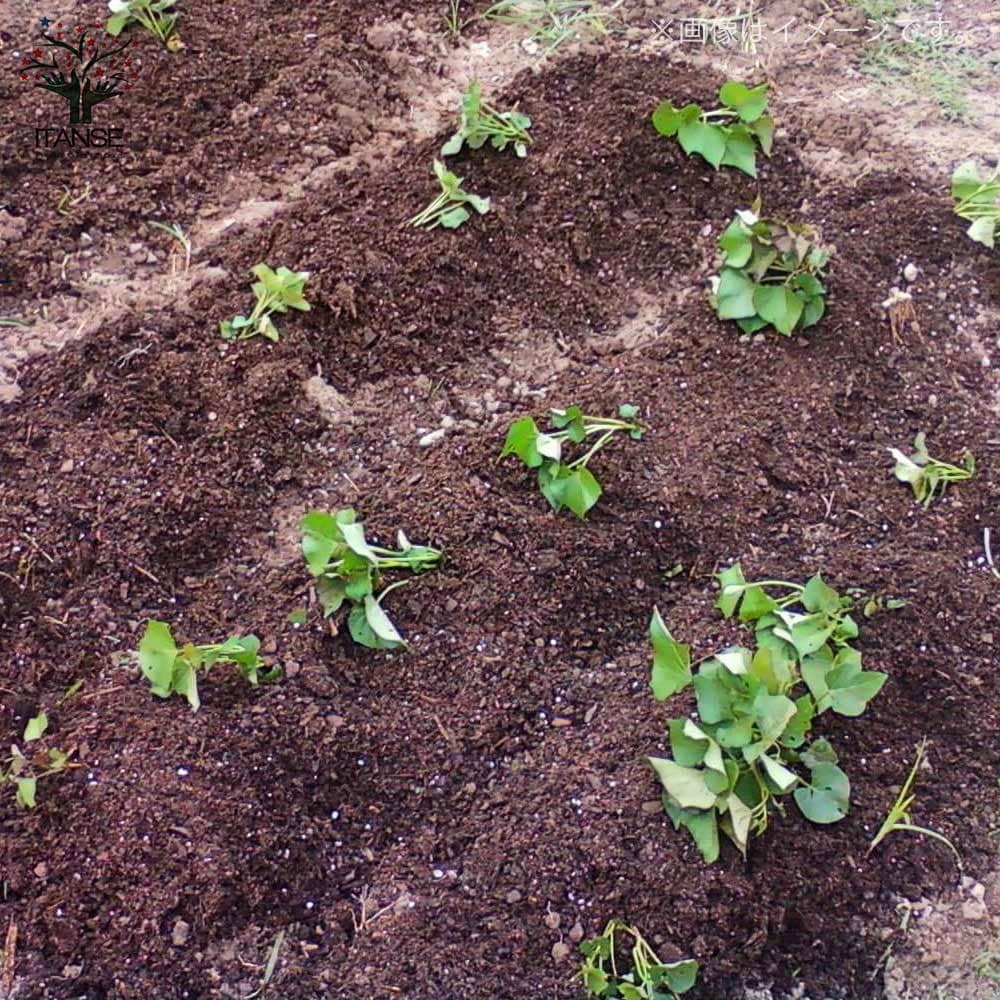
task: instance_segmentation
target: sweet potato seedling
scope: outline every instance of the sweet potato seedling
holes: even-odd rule
[[[528,468],[537,469],[539,489],[556,512],[565,507],[583,519],[600,497],[603,489],[588,467],[590,461],[616,434],[625,433],[637,441],[642,438],[645,428],[635,420],[638,408],[624,403],[619,409],[619,419],[588,416],[577,406],[550,410],[550,420],[555,429],[542,433],[532,417],[521,418],[510,426],[500,458],[513,454],[519,457]],[[570,459],[563,455],[567,445],[583,445],[591,438],[595,439],[581,456]]]
[[[914,454],[908,456],[894,448],[887,449],[896,461],[894,472],[895,477],[902,482],[910,484],[915,497],[925,507],[929,507],[933,500],[944,495],[950,483],[970,480],[975,472],[975,460],[970,451],[965,453],[962,467],[940,461],[931,457],[926,448],[925,433],[917,433],[914,443]]]
[[[451,172],[439,161],[435,160],[433,168],[441,188],[441,193],[424,209],[407,221],[406,225],[431,229],[439,227],[454,229],[460,226],[471,217],[465,206],[469,205],[481,215],[490,211],[490,200],[467,192],[462,187],[463,179]]]
[[[309,272],[294,272],[282,266],[275,271],[262,262],[252,268],[251,272],[258,280],[251,285],[256,299],[255,307],[249,316],[238,315],[219,324],[221,334],[225,340],[243,340],[259,335],[276,342],[279,338],[279,333],[271,317],[273,313],[285,313],[289,308],[301,311],[309,311],[311,307],[304,297],[303,290],[309,276]]]
[[[370,648],[394,649],[406,646],[405,642],[382,607],[382,603],[387,594],[407,581],[397,581],[379,592],[384,571],[401,569],[419,574],[438,565],[443,554],[432,547],[413,545],[401,530],[397,535],[398,549],[390,549],[370,544],[366,539],[363,526],[353,509],[343,509],[334,514],[318,511],[309,512],[301,521],[302,551],[310,572],[315,579],[317,596],[326,617],[333,616],[347,600],[352,606],[347,619],[350,634],[357,643]]]
[[[518,157],[526,157],[531,138],[527,130],[531,125],[531,118],[516,110],[500,112],[482,99],[481,85],[473,80],[468,85],[461,102],[459,126],[455,134],[441,148],[441,156],[457,155],[465,144],[471,149],[479,149],[489,141],[494,148],[501,151],[512,145]]]
[[[653,112],[652,121],[657,133],[667,137],[676,137],[687,155],[698,153],[717,170],[721,166],[732,166],[753,177],[757,177],[756,154],[758,147],[767,157],[771,154],[775,129],[773,119],[767,114],[768,84],[751,87],[736,81],[728,81],[719,90],[720,108],[708,111],[693,103],[677,108],[669,101],[662,102]]]
[[[65,770],[68,765],[69,755],[57,749],[51,749],[32,754],[29,758],[16,744],[11,744],[9,755],[0,761],[0,784],[12,784],[16,789],[16,801],[21,808],[35,808],[38,781],[48,776]],[[47,730],[49,722],[46,714],[41,712],[28,721],[23,734],[24,744],[32,743],[42,738]]]
[[[675,1000],[695,986],[698,973],[698,963],[693,960],[666,963],[662,962],[637,928],[615,918],[607,924],[600,936],[582,942],[579,947],[584,956],[579,975],[589,996],[627,1000]],[[630,936],[632,941],[630,970],[619,969],[619,957],[616,952],[616,934]]]
[[[966,161],[957,168],[952,176],[951,191],[956,204],[954,210],[957,215],[970,223],[967,233],[969,237],[991,249],[995,248],[997,231],[1000,227],[1000,166],[989,176],[983,179],[974,161]]]
[[[280,668],[269,668],[259,655],[260,641],[255,635],[234,636],[219,644],[194,645],[189,643],[178,649],[168,624],[155,620],[150,620],[140,643],[136,657],[142,673],[149,683],[153,695],[166,699],[177,693],[186,697],[193,710],[197,711],[200,706],[197,679],[198,671],[207,671],[217,663],[230,663],[238,667],[240,674],[253,686],[278,679],[281,674]]]
[[[175,0],[109,0],[108,6],[111,14],[106,26],[107,34],[117,37],[130,23],[137,23],[158,40],[171,52],[177,52],[185,47],[176,31],[177,13],[173,11]]]
[[[664,789],[663,804],[676,829],[687,828],[708,863],[718,859],[720,829],[745,855],[750,836],[765,832],[772,807],[783,813],[780,796],[790,793],[804,817],[817,824],[839,822],[849,811],[850,785],[847,775],[837,766],[837,754],[825,738],[807,742],[815,720],[828,710],[847,717],[859,717],[885,684],[885,673],[863,670],[861,654],[850,645],[859,632],[850,612],[854,600],[841,596],[817,574],[804,585],[778,580],[747,582],[738,563],[718,575],[721,592],[716,608],[754,628],[756,649],[737,645],[701,659],[693,674],[690,647],[674,640],[657,610],[649,624],[653,653],[651,684],[654,696],[661,701],[693,685],[696,694],[697,718],[675,718],[668,723],[672,758],[649,758]]]
[[[825,313],[825,288],[820,278],[833,251],[820,244],[818,233],[809,225],[797,225],[760,217],[761,205],[758,198],[749,210],[741,210],[717,241],[723,253],[723,266],[718,276],[713,278],[710,302],[721,320],[734,320],[745,333],[750,334],[771,326],[785,336],[816,325]]]

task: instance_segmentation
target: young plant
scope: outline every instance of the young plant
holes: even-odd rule
[[[407,225],[431,229],[441,226],[448,229],[454,229],[460,226],[471,217],[465,206],[469,205],[482,216],[490,210],[490,200],[467,192],[462,189],[463,179],[451,172],[439,161],[434,160],[434,170],[441,187],[441,194],[424,209],[407,221]]]
[[[215,663],[231,663],[237,666],[241,675],[253,686],[278,679],[282,675],[279,667],[266,669],[266,664],[259,656],[260,639],[253,635],[232,637],[220,644],[195,645],[188,643],[178,650],[169,625],[161,621],[149,620],[136,655],[142,673],[149,683],[153,694],[165,699],[175,694],[184,695],[195,712],[200,706],[197,679],[198,670],[208,671]]]
[[[677,109],[668,100],[662,103],[653,111],[652,122],[658,133],[667,137],[676,137],[687,155],[699,154],[716,169],[722,166],[732,166],[753,177],[757,177],[756,152],[758,147],[768,157],[771,153],[775,128],[773,120],[767,113],[768,85],[762,84],[751,88],[740,82],[729,81],[719,89],[720,108],[708,111],[693,103]]]
[[[819,243],[819,235],[813,228],[760,217],[761,205],[758,198],[749,211],[741,210],[717,241],[723,253],[723,268],[713,280],[710,301],[720,320],[734,320],[745,333],[750,334],[771,326],[785,336],[815,325],[825,313],[825,288],[820,279],[832,251]]]
[[[923,739],[917,746],[915,760],[895,802],[878,832],[871,842],[867,853],[869,854],[890,834],[897,831],[918,833],[935,839],[949,847],[955,856],[960,870],[962,866],[960,855],[950,840],[941,834],[929,829],[912,824],[908,811],[917,798],[912,789],[918,772],[922,765],[926,755],[927,740]]]
[[[176,223],[169,224],[157,221],[150,221],[149,225],[166,233],[177,243],[184,253],[185,262],[184,271],[189,270],[192,251],[192,244],[190,238],[181,226]],[[170,259],[173,261],[173,252]]]
[[[326,618],[338,611],[346,600],[352,604],[348,617],[348,627],[353,640],[369,648],[396,649],[407,645],[382,607],[383,599],[395,588],[404,585],[406,581],[396,582],[377,593],[382,584],[383,571],[402,568],[418,574],[433,568],[439,563],[442,553],[432,547],[412,545],[401,530],[397,536],[398,549],[394,550],[369,544],[353,509],[343,509],[334,514],[317,511],[309,512],[301,521],[302,551],[310,572],[316,580],[316,591]]]
[[[527,155],[527,147],[532,141],[527,129],[531,127],[531,118],[516,110],[501,112],[482,100],[481,85],[474,80],[469,83],[461,103],[459,125],[458,130],[441,149],[441,156],[457,155],[466,143],[470,149],[479,149],[489,140],[494,148],[501,151],[512,143],[517,156],[522,158]]]
[[[252,284],[252,290],[256,298],[256,304],[249,317],[240,315],[220,323],[220,334],[227,340],[246,340],[258,334],[276,343],[280,337],[271,317],[272,313],[285,313],[290,308],[300,311],[309,311],[311,307],[304,297],[303,290],[309,276],[309,272],[294,272],[283,266],[274,271],[264,263],[252,267],[251,272],[258,280]]]
[[[116,37],[131,23],[138,23],[163,44],[170,52],[177,52],[185,47],[176,31],[177,13],[172,12],[176,0],[109,0],[108,6],[112,14],[105,27],[109,35]]]
[[[952,175],[951,193],[956,203],[954,210],[956,215],[971,223],[966,233],[970,238],[992,249],[995,245],[997,232],[1000,227],[1000,165],[996,168],[991,176],[982,179],[977,166],[972,160],[961,164]]]
[[[28,756],[12,743],[9,756],[0,761],[0,784],[13,784],[16,789],[16,803],[23,808],[34,808],[36,804],[37,786],[38,781],[48,776],[65,770],[68,766],[69,755],[57,749],[51,749]],[[29,720],[23,734],[23,742],[27,744],[39,740],[48,729],[48,717],[43,711]]]
[[[852,598],[842,597],[817,574],[804,585],[781,581],[747,582],[738,563],[717,576],[722,591],[716,605],[723,615],[753,626],[756,649],[736,645],[699,661],[692,675],[690,646],[676,642],[655,609],[650,626],[653,655],[651,686],[655,697],[662,701],[693,684],[697,701],[697,720],[679,717],[668,722],[673,758],[648,758],[664,787],[663,804],[676,829],[688,828],[707,862],[718,859],[720,828],[745,856],[750,836],[765,832],[772,806],[784,813],[779,797],[791,793],[803,816],[817,824],[839,822],[849,811],[850,782],[837,763],[837,755],[827,739],[807,741],[816,719],[828,710],[847,717],[860,716],[885,683],[885,673],[862,670],[861,654],[850,645],[859,633],[851,614]]]
[[[692,989],[696,982],[698,971],[698,962],[691,960],[669,963],[662,962],[638,930],[622,921],[615,919],[609,922],[600,936],[582,942],[579,947],[584,956],[579,975],[589,996],[627,1000],[666,1000],[676,998]],[[618,972],[615,935],[618,933],[630,936],[634,942],[631,951],[631,971]]]
[[[448,0],[447,6],[447,10],[444,16],[445,25],[453,41],[457,43],[467,22],[461,17],[461,6],[462,0]]]
[[[642,438],[645,428],[635,420],[639,408],[624,403],[618,410],[620,419],[595,417],[584,414],[578,406],[550,410],[550,421],[556,429],[541,433],[532,417],[521,418],[510,426],[500,458],[513,454],[518,456],[528,468],[537,469],[539,489],[556,512],[565,507],[583,519],[600,497],[603,489],[588,467],[590,460],[616,434],[626,432],[636,441]],[[583,445],[590,437],[597,438],[581,456],[571,460],[564,458],[564,447],[568,444]]]
[[[975,474],[975,460],[971,452],[966,451],[962,468],[933,458],[928,453],[925,442],[925,433],[921,432],[916,435],[914,442],[915,453],[909,457],[894,448],[887,449],[896,461],[894,472],[895,476],[900,482],[909,483],[918,502],[928,508],[935,498],[944,496],[949,483],[969,480]]]

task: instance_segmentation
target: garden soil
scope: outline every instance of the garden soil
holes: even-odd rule
[[[820,168],[832,145],[829,119],[791,111],[758,181],[693,160],[648,128],[648,111],[663,97],[709,103],[724,77],[712,68],[619,42],[574,47],[540,65],[516,49],[495,103],[520,106],[535,122],[528,158],[465,152],[453,162],[470,190],[494,199],[491,213],[447,234],[400,227],[434,195],[429,166],[449,128],[428,129],[432,93],[451,104],[462,63],[439,36],[438,6],[297,4],[187,5],[182,56],[148,50],[149,74],[118,112],[136,142],[120,157],[45,155],[4,132],[0,221],[19,234],[4,250],[3,315],[32,315],[54,340],[87,329],[56,354],[18,328],[18,397],[0,410],[0,691],[7,744],[40,709],[52,723],[43,745],[72,751],[73,769],[41,781],[35,811],[0,799],[0,927],[10,928],[0,987],[17,1000],[251,997],[276,958],[266,997],[558,1000],[580,997],[575,944],[618,916],[641,927],[665,959],[698,958],[700,1000],[742,1000],[750,988],[828,1000],[881,998],[887,955],[906,940],[897,908],[959,887],[955,858],[937,841],[902,833],[867,851],[924,737],[930,741],[913,820],[951,838],[975,879],[994,870],[1000,711],[998,581],[985,562],[984,528],[1000,536],[998,396],[1000,265],[952,216],[941,178],[877,159],[849,184]],[[738,559],[752,577],[801,579],[821,569],[832,584],[907,602],[862,622],[865,664],[890,678],[862,718],[820,720],[852,781],[852,813],[832,828],[779,814],[745,860],[728,848],[711,867],[662,813],[646,755],[665,751],[665,719],[694,707],[687,693],[665,706],[650,698],[647,626],[653,606],[700,657],[742,634],[714,611],[714,572]],[[772,215],[809,218],[835,247],[826,319],[809,337],[742,340],[705,303],[717,229],[761,192]],[[355,506],[372,537],[389,544],[397,529],[445,551],[443,566],[394,591],[386,604],[411,646],[405,653],[369,652],[318,615],[298,547],[297,523],[306,510]],[[573,402],[602,415],[631,401],[650,430],[642,442],[614,441],[593,463],[606,492],[585,523],[549,511],[530,474],[497,456],[509,421]],[[202,710],[153,698],[129,658],[149,617],[169,621],[178,637],[203,642],[252,631],[285,678],[254,691],[220,666],[201,682]],[[261,260],[310,272],[311,313],[277,318],[282,340],[223,344],[217,322],[248,307],[248,268]],[[887,447],[907,448],[919,429],[942,458],[976,455],[978,474],[925,511],[893,477]],[[205,239],[189,271],[143,228],[148,220],[198,221]],[[910,263],[916,319],[893,332],[881,304]],[[462,44],[485,67],[504,34],[477,26]],[[4,82],[16,122],[32,121],[40,99]],[[128,277],[99,290],[72,279],[71,267]],[[62,188],[92,192],[69,218],[54,211]]]

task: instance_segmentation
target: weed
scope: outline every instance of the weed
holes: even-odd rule
[[[34,319],[26,320],[19,317],[0,317],[0,327],[31,328],[34,324]]]
[[[462,19],[461,12],[461,6],[462,0],[448,0],[447,10],[444,16],[444,20],[447,30],[453,41],[457,42],[461,36],[463,30],[468,22]]]
[[[839,822],[849,811],[850,785],[847,775],[837,766],[837,754],[825,738],[805,744],[816,719],[828,710],[847,717],[859,717],[884,685],[887,674],[862,669],[861,654],[850,645],[859,632],[850,612],[853,599],[841,596],[817,574],[804,585],[778,580],[747,582],[738,563],[717,575],[721,590],[716,606],[727,619],[735,616],[755,629],[756,650],[737,645],[699,660],[697,673],[692,675],[690,647],[675,641],[655,609],[649,629],[654,656],[650,683],[655,697],[662,701],[693,684],[697,701],[697,719],[675,718],[668,725],[673,758],[648,758],[664,787],[663,806],[677,830],[683,825],[692,835],[707,862],[718,859],[720,828],[745,855],[750,835],[758,836],[767,829],[771,806],[784,813],[778,797],[790,793],[803,816],[817,824]],[[797,765],[809,771],[808,780],[792,769]],[[782,590],[776,598],[767,591]]]
[[[969,237],[991,249],[995,247],[996,235],[1000,225],[1000,165],[985,179],[981,177],[977,165],[972,161],[966,161],[956,168],[951,181],[951,194],[956,203],[954,213],[970,223],[967,233]]]
[[[474,80],[469,83],[461,102],[459,126],[458,130],[441,149],[441,156],[457,155],[465,144],[472,149],[480,149],[488,140],[495,149],[502,151],[512,143],[518,157],[526,157],[531,138],[527,131],[531,124],[531,118],[516,110],[501,112],[482,100],[481,85]]]
[[[316,590],[326,618],[338,611],[346,600],[353,604],[348,616],[348,627],[353,640],[369,648],[395,649],[407,645],[382,607],[382,602],[389,592],[407,581],[398,581],[377,594],[385,570],[405,569],[417,574],[437,566],[443,554],[435,548],[412,545],[401,530],[397,536],[398,550],[371,545],[366,540],[363,526],[353,509],[343,509],[334,514],[317,511],[309,512],[301,521],[302,551],[310,572],[316,580]]]
[[[64,188],[56,207],[56,211],[61,215],[68,218],[73,216],[73,211],[77,206],[90,199],[92,192],[91,187],[88,183],[80,193],[76,195],[68,188]]]
[[[434,160],[434,172],[441,186],[441,194],[424,209],[408,221],[407,225],[432,229],[440,226],[450,229],[457,228],[471,217],[464,205],[469,204],[482,216],[490,210],[490,200],[467,192],[462,189],[462,178],[449,171],[440,161]]]
[[[220,332],[225,340],[245,340],[259,334],[272,341],[278,341],[279,333],[271,318],[272,313],[284,313],[290,308],[308,312],[312,306],[304,299],[303,290],[309,276],[309,272],[294,272],[282,266],[275,271],[262,262],[252,268],[251,273],[259,279],[251,285],[256,299],[255,306],[249,317],[240,315],[220,323]]]
[[[16,802],[23,808],[34,808],[36,804],[37,786],[38,781],[50,775],[61,772],[67,768],[69,755],[57,749],[52,749],[34,754],[30,758],[15,744],[10,744],[10,755],[0,761],[0,784],[12,783],[16,788]],[[23,733],[24,744],[35,742],[43,737],[48,728],[48,717],[43,711],[29,720]]]
[[[662,962],[637,928],[615,918],[607,924],[600,936],[582,942],[579,947],[584,956],[579,975],[589,995],[604,998],[618,997],[624,1000],[669,1000],[689,991],[695,984],[698,973],[698,962],[691,960],[669,963]],[[619,973],[617,965],[615,934],[629,935],[634,940],[631,952],[631,971]]]
[[[923,739],[917,746],[914,762],[896,800],[881,827],[871,842],[867,853],[869,854],[890,834],[897,831],[906,831],[923,834],[939,841],[949,847],[954,854],[961,870],[962,864],[958,852],[950,840],[941,834],[929,829],[912,824],[908,811],[917,797],[912,791],[917,774],[923,763],[926,755],[927,740]]]
[[[753,177],[757,177],[756,152],[758,147],[769,157],[772,149],[774,133],[773,119],[767,114],[768,84],[762,84],[751,88],[740,82],[728,81],[719,90],[720,108],[706,112],[694,102],[677,109],[669,101],[661,103],[653,112],[652,121],[657,133],[669,137],[675,136],[687,155],[699,154],[716,169],[722,166],[732,166]]]
[[[484,12],[483,19],[505,24],[528,28],[537,42],[545,46],[545,55],[550,54],[565,42],[587,31],[604,36],[610,35],[610,23],[612,14],[621,4],[621,0],[606,8],[596,0],[499,0]]]
[[[971,452],[966,451],[963,461],[963,468],[932,458],[928,453],[925,442],[925,434],[921,432],[916,435],[914,442],[915,453],[908,457],[895,448],[887,449],[896,461],[894,473],[899,481],[910,484],[917,501],[928,507],[936,497],[944,496],[949,483],[970,480],[975,472],[975,460]]]
[[[617,434],[627,432],[635,441],[642,438],[645,428],[634,420],[639,410],[634,406],[624,403],[618,410],[620,419],[595,417],[584,414],[578,406],[550,410],[550,420],[556,430],[542,433],[532,417],[521,418],[510,426],[500,458],[513,454],[518,456],[528,468],[538,469],[538,481],[540,490],[555,511],[568,508],[582,519],[600,497],[602,489],[598,481],[588,468],[589,460]],[[597,438],[584,454],[572,460],[564,461],[563,450],[567,443],[581,445],[590,437]]]
[[[760,217],[761,205],[758,198],[749,211],[737,211],[736,217],[717,241],[723,253],[723,266],[719,275],[713,278],[710,302],[721,320],[734,320],[745,333],[752,333],[771,326],[785,336],[817,324],[825,312],[825,288],[820,279],[832,251],[819,243],[819,235],[813,228]]]
[[[189,269],[192,251],[192,244],[190,239],[179,224],[169,224],[152,220],[149,224],[153,227],[162,230],[174,239],[179,245],[184,252],[185,258],[185,271]]]
[[[176,22],[179,15],[171,10],[175,5],[175,0],[109,0],[108,7],[112,14],[105,27],[109,35],[116,37],[131,23],[138,23],[163,44],[170,52],[177,52],[185,47],[176,31]]]
[[[261,682],[270,682],[281,677],[281,670],[277,667],[266,669],[266,664],[259,656],[260,641],[255,635],[234,636],[219,644],[196,645],[188,643],[178,650],[169,625],[161,621],[150,620],[137,650],[136,657],[142,673],[149,683],[153,695],[166,699],[175,694],[184,695],[195,712],[200,706],[197,679],[198,670],[209,670],[215,663],[230,663],[238,666],[241,676],[255,687]]]

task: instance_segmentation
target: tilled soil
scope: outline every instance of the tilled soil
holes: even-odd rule
[[[8,742],[39,707],[53,720],[46,744],[74,749],[78,768],[43,783],[36,811],[1,803],[4,923],[16,920],[18,998],[240,997],[257,989],[276,934],[287,934],[269,996],[542,1000],[581,996],[560,948],[621,915],[641,926],[667,958],[692,955],[703,964],[697,998],[738,998],[749,985],[806,983],[810,997],[874,998],[898,899],[926,896],[955,881],[955,863],[940,845],[904,834],[865,854],[923,736],[932,740],[914,819],[952,838],[971,872],[988,866],[997,769],[996,581],[982,565],[982,534],[997,510],[996,334],[981,321],[1000,299],[997,259],[966,240],[946,201],[902,170],[831,190],[798,155],[822,138],[822,123],[797,123],[755,181],[730,171],[715,174],[648,129],[647,113],[658,98],[710,100],[721,80],[665,61],[587,52],[517,78],[498,103],[518,102],[537,122],[528,160],[468,152],[456,162],[470,189],[494,198],[494,211],[451,234],[398,228],[431,197],[431,143],[330,176],[298,214],[229,239],[213,262],[233,279],[117,323],[22,372],[23,398],[0,411],[0,629]],[[712,572],[738,558],[753,576],[803,578],[821,568],[834,584],[907,600],[907,607],[864,623],[865,661],[891,678],[862,719],[822,718],[852,780],[852,814],[836,827],[815,828],[790,809],[743,860],[730,849],[711,867],[655,807],[657,786],[642,756],[664,750],[664,720],[693,707],[687,694],[662,707],[649,696],[646,628],[653,605],[701,655],[739,635],[713,612]],[[827,318],[809,338],[743,344],[703,298],[717,230],[761,190],[772,214],[808,217],[836,247]],[[396,530],[445,549],[445,563],[388,599],[412,649],[399,655],[362,650],[312,617],[300,628],[287,615],[310,598],[295,527],[304,510],[354,505],[382,542]],[[529,475],[495,456],[512,417],[574,402],[601,414],[628,400],[642,406],[648,437],[607,448],[594,465],[607,491],[587,522],[550,514]],[[134,648],[149,616],[170,620],[177,635],[199,641],[252,630],[286,679],[253,692],[219,668],[201,684],[203,709],[154,700],[121,654]],[[260,259],[311,271],[312,313],[281,319],[282,342],[223,346],[216,321],[246,307],[245,270]],[[925,512],[891,476],[887,446],[906,447],[919,428],[944,458],[972,449],[981,471]],[[911,260],[920,323],[894,338],[879,304]],[[181,158],[157,168],[165,199],[193,167]],[[361,77],[377,90],[379,56],[360,41]],[[417,441],[440,426],[445,439],[428,448]],[[19,184],[37,184],[31,164],[20,164]],[[45,243],[22,248],[26,269]]]

